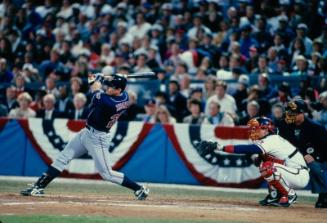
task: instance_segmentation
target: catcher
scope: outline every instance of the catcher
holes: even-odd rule
[[[265,197],[266,198],[258,202],[263,206],[273,206],[288,207],[297,200],[297,196],[294,189],[303,188],[309,183],[309,175],[307,166],[301,153],[289,142],[274,132],[274,128],[270,119],[265,117],[257,117],[248,121],[249,133],[249,137],[253,142],[253,144],[245,145],[230,145],[222,146],[217,142],[203,141],[198,144],[197,148],[202,154],[209,153],[213,151],[221,151],[229,153],[248,154],[256,154],[255,162],[258,166],[262,177],[267,181],[269,194]]]

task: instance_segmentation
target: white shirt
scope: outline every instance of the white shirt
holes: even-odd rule
[[[289,156],[297,149],[292,144],[285,139],[278,135],[270,135],[260,140],[255,141],[254,145],[255,144],[259,147],[260,147],[264,154],[268,154],[277,158],[281,160],[285,160],[285,165],[291,167],[297,168],[306,167],[306,164],[304,159],[301,153],[297,152],[294,156],[289,159]]]
[[[223,98],[219,99],[217,95],[214,95],[208,98],[205,109],[205,114],[209,115],[209,105],[212,101],[216,102],[220,104],[220,111],[222,112],[226,112],[231,114],[235,114],[235,113],[237,109],[236,103],[234,98],[230,95],[229,94],[225,94]]]
[[[53,109],[51,110],[45,110],[45,114],[44,119],[49,120],[51,120],[53,111],[55,110]]]

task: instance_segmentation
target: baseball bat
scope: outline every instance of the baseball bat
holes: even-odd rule
[[[122,74],[117,73],[114,75],[122,76],[126,78],[153,78],[155,77],[155,73],[153,72],[134,72],[136,73]],[[113,75],[111,75],[104,75],[104,77],[109,77]]]

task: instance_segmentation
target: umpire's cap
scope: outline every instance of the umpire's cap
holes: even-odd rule
[[[298,100],[294,100],[290,101],[285,109],[285,119],[286,123],[291,124],[295,123],[296,122],[296,118],[298,114],[301,114],[307,112],[307,107],[306,103],[302,100],[300,99],[296,99]]]
[[[293,100],[289,102],[285,110],[286,111],[287,111],[298,114],[307,112],[307,107],[306,103],[302,100],[300,99],[296,99],[298,100]]]
[[[103,84],[116,89],[120,88],[123,92],[125,90],[127,82],[127,80],[124,76],[115,74],[116,75],[111,75],[110,79],[105,79],[103,82]]]

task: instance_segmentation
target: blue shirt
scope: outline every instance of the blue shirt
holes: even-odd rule
[[[124,113],[129,106],[129,97],[126,91],[123,91],[120,96],[111,96],[105,93],[98,91],[94,92],[90,106],[90,112],[87,119],[87,124],[97,130],[102,131],[108,132],[110,129],[120,117],[122,113]]]

